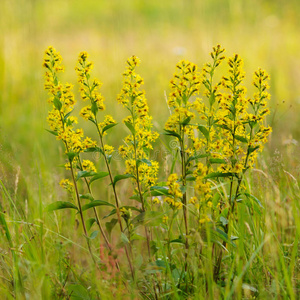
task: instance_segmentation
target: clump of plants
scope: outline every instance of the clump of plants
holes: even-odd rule
[[[195,295],[217,297],[214,286],[219,286],[229,295],[234,285],[241,286],[247,279],[246,272],[237,283],[234,279],[243,265],[242,258],[245,252],[250,257],[256,249],[243,249],[246,231],[239,229],[244,226],[243,214],[250,216],[261,211],[261,203],[252,193],[247,183],[246,176],[256,163],[258,153],[262,151],[272,129],[266,123],[266,117],[269,113],[267,103],[270,98],[268,82],[270,76],[263,70],[258,68],[253,77],[254,94],[249,97],[243,84],[244,77],[243,62],[238,54],[226,59],[222,46],[216,45],[211,53],[211,61],[200,70],[196,64],[182,59],[176,66],[176,71],[170,83],[170,91],[167,104],[171,113],[159,133],[154,128],[143,86],[144,80],[136,71],[140,61],[136,56],[128,58],[123,76],[123,87],[116,100],[129,114],[119,125],[112,115],[105,115],[105,101],[100,91],[102,83],[92,76],[93,65],[85,51],[79,54],[76,70],[81,98],[87,104],[80,110],[80,117],[94,128],[97,140],[86,136],[73,112],[76,102],[71,84],[60,82],[59,75],[64,69],[61,56],[52,46],[47,49],[44,57],[45,77],[45,88],[48,92],[51,109],[48,115],[49,130],[64,147],[65,166],[68,176],[59,183],[69,194],[72,201],[55,201],[47,207],[48,211],[71,209],[78,213],[89,254],[101,280],[107,284],[107,274],[110,273],[110,281],[123,285],[125,290],[133,290],[146,299],[183,299]],[[163,163],[152,158],[159,140],[170,146],[172,160],[167,174],[158,167]],[[117,149],[107,143],[107,135],[112,135],[118,126],[126,126],[128,133]],[[106,168],[99,169],[96,162],[89,159],[92,153],[98,153]],[[217,69],[222,63],[227,65],[227,73],[221,77]],[[122,167],[113,163],[116,152],[122,157]],[[249,239],[254,231],[259,229],[253,225],[249,230]],[[101,186],[101,195],[94,194],[97,186]]]

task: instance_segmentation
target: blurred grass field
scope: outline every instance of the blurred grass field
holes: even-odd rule
[[[95,65],[95,74],[103,83],[102,91],[109,111],[118,118],[121,107],[116,105],[116,97],[121,88],[121,75],[127,58],[135,53],[141,60],[140,74],[145,78],[145,88],[153,118],[162,121],[157,125],[159,130],[169,114],[164,95],[169,92],[169,81],[175,69],[175,65],[180,59],[185,58],[201,66],[208,61],[211,47],[219,42],[227,51],[227,56],[238,52],[245,61],[246,80],[245,85],[250,86],[253,72],[259,67],[266,69],[271,76],[271,114],[269,118],[273,131],[271,142],[268,146],[271,155],[277,149],[286,148],[286,144],[292,143],[292,148],[299,149],[296,144],[300,137],[299,122],[300,91],[299,78],[300,74],[299,41],[299,1],[217,1],[132,1],[63,1],[1,0],[0,71],[0,129],[2,162],[8,168],[21,166],[23,175],[36,172],[32,170],[32,157],[40,157],[35,163],[54,172],[58,147],[52,143],[52,137],[45,133],[46,123],[45,119],[48,109],[43,84],[43,71],[41,67],[44,51],[48,45],[53,45],[62,54],[66,68],[64,80],[75,83],[76,79],[74,65],[79,51],[87,51]]]
[[[199,0],[165,0],[161,1],[115,0],[106,1],[80,0],[1,0],[0,6],[0,177],[8,190],[0,193],[0,203],[5,207],[9,194],[12,202],[16,202],[27,222],[42,218],[43,205],[60,198],[62,193],[57,185],[63,171],[59,166],[63,161],[59,145],[45,130],[48,107],[46,94],[43,88],[43,55],[47,46],[52,45],[61,53],[66,70],[63,80],[75,84],[76,78],[74,67],[79,51],[87,51],[95,65],[94,73],[103,83],[101,91],[105,98],[108,111],[120,122],[123,115],[121,106],[117,105],[116,98],[122,86],[122,75],[126,59],[135,53],[141,60],[140,73],[144,77],[146,94],[156,127],[160,132],[169,114],[164,94],[169,92],[169,82],[174,72],[176,63],[181,59],[187,59],[201,66],[210,59],[208,55],[213,45],[220,44],[226,49],[227,57],[238,52],[244,60],[246,74],[245,85],[250,86],[253,72],[259,67],[267,70],[271,77],[271,97],[269,122],[273,129],[272,137],[264,152],[263,164],[272,174],[268,184],[273,185],[282,183],[282,187],[290,186],[288,180],[284,178],[284,170],[299,180],[300,100],[300,0]],[[34,247],[28,250],[36,266],[21,266],[32,271],[32,286],[49,296],[48,291],[39,280],[52,267],[38,268],[44,264],[50,264],[50,256],[60,257],[60,246],[57,232],[67,233],[73,244],[79,240],[75,233],[64,229],[64,220],[47,220],[48,229],[56,232],[47,242],[48,254],[38,252]],[[279,192],[275,189],[265,198],[272,199],[288,199],[294,194],[285,190]],[[43,222],[31,229],[35,234],[43,236]],[[125,134],[122,128],[114,139],[123,138]],[[17,224],[13,231],[23,232]]]

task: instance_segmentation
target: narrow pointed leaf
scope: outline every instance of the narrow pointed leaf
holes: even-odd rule
[[[68,208],[74,209],[78,210],[77,206],[70,202],[59,201],[55,201],[57,202],[52,203],[46,207],[46,211],[52,211]]]
[[[210,158],[209,161],[211,164],[217,163],[218,164],[222,164],[226,163],[226,160],[218,158]]]
[[[47,129],[45,130],[52,134],[56,136],[58,136],[58,132],[54,131],[52,131]]]
[[[209,140],[209,132],[205,126],[201,125],[199,125],[198,128],[207,140],[208,138]]]
[[[68,120],[67,119],[73,111],[72,109],[71,111],[64,116],[64,121]]]
[[[115,207],[109,214],[103,217],[103,219],[107,218],[115,214],[116,214],[117,209],[116,211]]]
[[[90,218],[86,220],[86,225],[88,232],[90,229],[93,225],[93,224],[97,222],[96,219],[97,218]]]
[[[76,180],[81,179],[79,178],[84,178],[93,176],[98,173],[94,172],[95,171],[78,171]]]
[[[88,193],[86,194],[84,194],[80,195],[80,199],[87,199],[91,201],[95,200],[94,199],[92,195]]]
[[[108,222],[105,223],[105,226],[108,233],[110,235],[112,230],[117,223],[118,223],[118,219],[112,218],[114,219],[112,219]]]
[[[131,174],[125,174],[121,175],[117,175],[114,177],[113,184],[114,185],[119,181],[124,179],[131,178],[136,178]]]
[[[117,125],[117,123],[111,123],[113,124],[109,124],[104,127],[103,126],[102,133],[103,133],[109,129]]]
[[[215,172],[211,173],[204,177],[207,179],[222,177],[225,177],[236,176],[236,174],[231,172],[224,173],[218,172]]]
[[[244,136],[235,135],[235,139],[236,139],[244,143],[248,143],[248,142],[247,138],[243,137]]]
[[[250,154],[259,148],[259,146],[255,146],[257,147],[249,147],[248,150],[248,154]]]
[[[91,239],[91,240],[96,238],[99,232],[98,230],[94,231],[93,231],[90,236],[89,238]]]
[[[69,160],[73,161],[73,159],[79,154],[75,152],[70,152],[66,153],[66,154],[69,159]]]
[[[181,124],[185,126],[188,125],[191,119],[191,117],[187,117]]]
[[[130,130],[133,135],[135,134],[135,130],[133,125],[131,123],[127,122],[125,122],[126,127]]]
[[[84,211],[93,207],[102,206],[109,206],[114,207],[116,206],[106,201],[102,200],[95,200],[93,201],[88,203],[82,206],[82,211]]]
[[[187,163],[188,163],[194,160],[204,158],[209,156],[209,154],[197,154],[199,155],[195,155],[188,158]]]
[[[153,196],[168,195],[169,189],[167,187],[159,186],[152,186],[150,189],[152,197]]]
[[[95,181],[99,179],[103,178],[109,175],[109,173],[107,172],[99,172],[97,173],[90,179],[89,184],[90,184]]]
[[[181,141],[181,138],[179,134],[173,131],[168,130],[164,130],[166,131],[162,134],[167,135],[168,135],[176,137],[180,140],[178,141]]]

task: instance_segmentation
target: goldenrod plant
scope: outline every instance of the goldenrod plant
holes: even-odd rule
[[[128,294],[147,299],[176,299],[207,298],[214,299],[219,296],[226,298],[233,296],[233,287],[241,288],[247,270],[241,271],[242,252],[248,253],[247,264],[251,263],[263,246],[259,245],[254,251],[245,242],[245,222],[251,222],[254,213],[261,215],[262,205],[259,199],[252,194],[247,175],[257,163],[258,157],[272,130],[267,124],[269,89],[268,83],[269,75],[260,68],[254,73],[253,82],[254,93],[252,97],[247,96],[244,81],[243,61],[238,54],[226,59],[225,50],[218,44],[211,52],[212,61],[205,64],[201,71],[196,64],[182,59],[176,66],[176,71],[170,83],[170,92],[167,101],[170,115],[160,129],[154,128],[145,92],[142,88],[144,81],[136,70],[141,61],[135,56],[129,57],[123,77],[123,87],[116,100],[130,113],[119,125],[113,115],[104,115],[105,108],[104,99],[100,92],[102,83],[91,76],[92,65],[86,52],[80,52],[76,68],[80,94],[83,101],[88,102],[80,111],[79,115],[93,126],[97,141],[85,136],[74,113],[76,103],[71,84],[59,82],[58,74],[63,71],[62,58],[52,46],[45,51],[44,66],[46,70],[45,87],[49,94],[51,109],[47,118],[51,133],[64,144],[66,162],[65,167],[69,172],[69,178],[60,180],[60,184],[76,201],[55,201],[46,208],[50,212],[62,209],[72,209],[79,214],[87,244],[95,269],[100,278],[106,278],[105,272],[110,272],[112,282],[119,282]],[[173,150],[172,165],[169,173],[165,174],[159,167],[161,161],[153,159],[153,153],[158,142],[172,143]],[[106,135],[111,135],[117,126],[124,126],[129,133],[119,144],[118,150],[108,144]],[[122,158],[123,167],[114,165],[114,155],[117,151]],[[102,164],[88,159],[89,153],[99,153]],[[219,66],[227,61],[227,73],[220,76]],[[258,228],[247,223],[250,238]],[[101,235],[97,235],[98,231],[89,232],[93,226],[98,226]],[[96,196],[99,188],[104,192]],[[101,256],[97,250],[100,244]]]

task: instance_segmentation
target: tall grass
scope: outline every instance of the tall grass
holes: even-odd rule
[[[136,298],[140,297],[118,277],[112,284],[111,275],[99,276],[97,269],[87,258],[88,250],[76,215],[69,212],[58,211],[54,214],[45,213],[45,206],[57,200],[68,200],[57,183],[65,175],[64,169],[56,167],[65,161],[58,158],[64,150],[53,144],[52,136],[45,133],[47,112],[41,67],[43,49],[50,44],[54,44],[62,51],[67,69],[64,79],[75,81],[75,74],[72,70],[75,57],[83,49],[90,51],[96,66],[95,75],[106,80],[101,90],[107,99],[114,99],[121,88],[121,74],[124,60],[132,54],[138,55],[143,61],[140,71],[145,77],[145,87],[150,109],[155,119],[167,119],[169,113],[164,96],[174,65],[180,58],[185,57],[200,64],[207,59],[207,53],[213,44],[222,43],[229,52],[238,52],[244,57],[247,74],[261,65],[269,71],[271,76],[271,113],[269,120],[273,129],[272,137],[254,170],[246,176],[247,186],[263,206],[258,212],[250,204],[239,211],[239,218],[245,221],[234,225],[231,233],[237,232],[246,237],[236,242],[238,249],[222,257],[225,267],[218,284],[214,283],[212,271],[213,265],[210,259],[203,260],[202,275],[194,280],[198,299],[237,298],[263,298],[297,299],[299,292],[299,169],[298,148],[299,131],[298,108],[299,83],[298,1],[189,1],[153,1],[149,2],[127,1],[47,1],[3,0],[0,5],[0,25],[2,33],[0,37],[0,155],[1,250],[0,293],[3,299],[46,299],[67,297],[93,299],[101,295],[101,299]],[[94,249],[103,262],[103,267],[113,273],[110,263],[110,253],[101,252],[98,244]],[[107,108],[120,121],[125,115],[123,110],[107,103]],[[169,155],[165,162],[165,172],[172,169]],[[119,193],[127,193],[126,185],[119,184]],[[163,122],[154,122],[155,128],[161,131]],[[125,128],[117,132],[118,138],[125,136]],[[208,246],[214,237],[207,236]],[[86,126],[87,133],[93,136],[92,131]],[[112,138],[108,137],[108,142],[116,145]],[[105,167],[103,162],[99,162],[99,168]],[[173,275],[172,289],[176,286]],[[140,256],[135,258],[138,265]],[[113,196],[109,191],[107,197]]]

